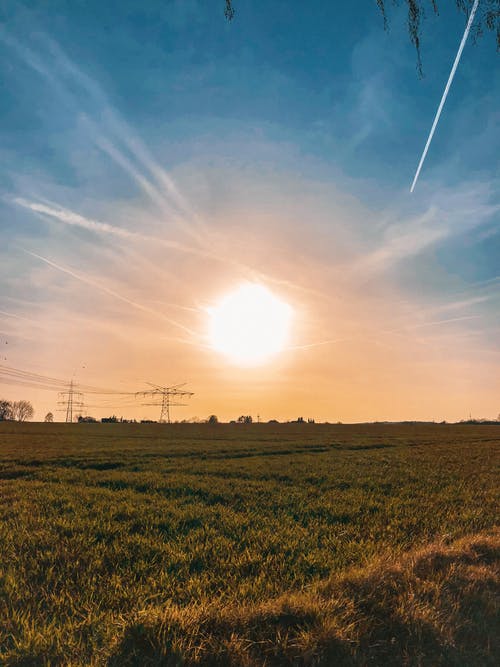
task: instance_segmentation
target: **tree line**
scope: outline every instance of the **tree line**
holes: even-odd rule
[[[10,401],[4,399],[0,399],[0,421],[5,421],[12,420],[22,422],[32,419],[34,415],[34,410],[32,405],[28,400]]]

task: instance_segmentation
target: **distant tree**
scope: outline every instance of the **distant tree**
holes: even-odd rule
[[[399,6],[406,3],[408,10],[408,30],[410,39],[416,50],[418,73],[422,75],[421,49],[422,22],[425,18],[427,8],[437,15],[439,14],[438,8],[439,0],[392,0],[392,4]],[[485,28],[496,33],[497,50],[500,50],[500,9],[499,0],[480,0],[472,35],[474,41],[483,34]],[[456,7],[468,17],[472,8],[474,0],[453,0]],[[234,17],[237,0],[225,0],[225,16],[230,22]],[[388,0],[375,0],[377,5],[381,12],[385,29],[388,30],[388,20],[386,10]],[[365,8],[359,8],[359,13],[363,14],[370,10],[368,1]]]
[[[253,422],[253,420],[251,416],[249,415],[242,415],[237,419],[238,423],[243,423],[248,424]]]
[[[218,417],[214,414],[213,414],[211,415],[210,415],[207,421],[207,423],[211,425],[215,425],[219,423]]]
[[[12,403],[12,415],[15,420],[22,422],[32,419],[34,414],[34,410],[32,404],[28,401],[24,400],[20,400]]]
[[[54,416],[52,412],[48,412],[45,417],[44,420],[44,421],[48,423],[52,423],[54,420]]]
[[[96,423],[97,421],[97,419],[91,416],[85,416],[79,415],[77,420],[79,424],[80,423]]]
[[[9,401],[4,399],[0,399],[0,421],[5,421],[13,419],[12,410],[12,403]]]
[[[114,416],[102,418],[101,421],[103,423],[116,423],[119,421],[117,417],[118,416],[112,415]]]

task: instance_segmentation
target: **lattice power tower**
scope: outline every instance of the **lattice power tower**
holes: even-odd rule
[[[176,401],[185,397],[189,398],[195,393],[180,388],[186,384],[180,384],[168,387],[156,385],[152,383],[148,383],[153,389],[142,392],[139,392],[135,395],[147,397],[157,398],[157,401],[150,403],[145,403],[142,405],[151,406],[159,406],[161,409],[159,423],[171,423],[170,408],[174,406],[183,406],[188,404]]]
[[[84,408],[83,395],[81,392],[75,391],[73,380],[70,381],[68,391],[58,393],[61,400],[57,403],[66,407],[61,410],[66,412],[66,417],[65,421],[68,423],[73,423],[73,414],[74,410],[80,411]]]

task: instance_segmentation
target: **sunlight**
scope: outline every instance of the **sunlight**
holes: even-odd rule
[[[291,307],[271,293],[268,289],[258,284],[246,283],[222,299],[218,304],[210,309],[209,338],[213,349],[223,354],[233,363],[240,365],[254,366],[264,363],[284,349],[288,339],[292,312]]]

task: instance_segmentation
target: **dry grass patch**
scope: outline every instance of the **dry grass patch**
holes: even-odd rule
[[[220,604],[180,606],[170,605],[141,611],[120,629],[121,638],[108,665],[225,665],[237,667],[292,665],[445,665],[482,666],[496,664],[500,654],[499,637],[499,594],[500,532],[494,531],[447,544],[440,542],[406,555],[397,562],[380,561],[366,568],[353,570],[337,576],[307,592],[285,596],[261,604],[241,606]]]

